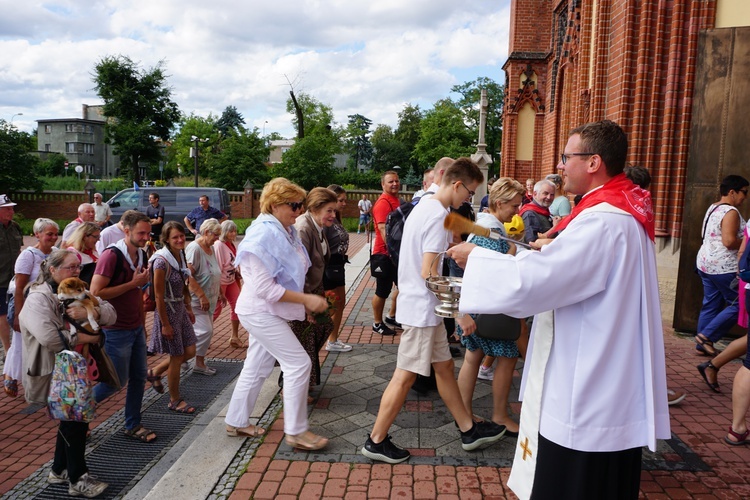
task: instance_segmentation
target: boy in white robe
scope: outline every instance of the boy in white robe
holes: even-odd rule
[[[557,239],[537,242],[541,252],[523,252],[515,258],[466,244],[455,247],[447,253],[465,267],[460,308],[463,313],[503,313],[516,317],[536,315],[521,390],[523,397],[520,434],[509,485],[520,498],[561,499],[638,498],[642,446],[656,449],[656,440],[670,438],[667,404],[665,363],[654,246],[654,222],[649,193],[636,186],[622,174],[627,151],[627,139],[621,128],[611,121],[594,122],[572,130],[558,167],[562,173],[566,192],[585,195],[572,214],[559,225]]]

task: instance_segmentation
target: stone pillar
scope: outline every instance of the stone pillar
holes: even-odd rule
[[[486,150],[486,142],[485,135],[486,119],[488,106],[487,93],[486,89],[481,89],[480,113],[479,138],[476,152],[471,155],[471,160],[477,164],[482,172],[484,180],[477,188],[472,201],[473,205],[474,211],[478,212],[481,199],[487,194],[488,166],[492,161],[491,157]]]

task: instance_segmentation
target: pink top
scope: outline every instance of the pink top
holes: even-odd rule
[[[235,277],[236,267],[234,262],[236,253],[236,249],[233,244],[216,240],[213,246],[216,258],[221,269],[221,286],[229,285],[235,282]]]
[[[286,320],[305,320],[305,310],[302,304],[279,301],[287,290],[277,283],[261,260],[256,255],[247,253],[239,264],[244,283],[236,307],[236,314],[253,314],[264,313],[274,315]]]

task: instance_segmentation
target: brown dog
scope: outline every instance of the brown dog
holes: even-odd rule
[[[73,306],[77,306],[85,308],[88,314],[88,320],[81,321],[81,326],[89,325],[93,332],[99,331],[99,326],[95,319],[95,307],[99,305],[97,298],[91,294],[86,288],[86,283],[78,278],[72,277],[66,279],[59,283],[58,288],[58,297],[61,301],[66,309]],[[71,323],[71,330],[74,334],[77,330]]]

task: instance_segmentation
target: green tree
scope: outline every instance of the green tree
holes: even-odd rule
[[[332,133],[311,135],[306,132],[304,138],[297,139],[293,147],[283,154],[281,164],[276,166],[272,169],[272,175],[284,177],[298,184],[308,190],[318,186],[326,186],[332,183],[336,175],[337,170],[334,166],[334,156],[341,148]]]
[[[63,155],[59,153],[49,153],[44,160],[40,161],[38,169],[40,175],[53,177],[64,175],[66,169],[64,169],[67,158]]]
[[[210,156],[209,164],[211,179],[214,186],[225,188],[229,190],[241,191],[248,180],[256,187],[264,185],[269,179],[269,175],[265,162],[268,156],[268,149],[263,138],[258,132],[257,128],[251,132],[240,126],[220,143],[218,151]]]
[[[30,189],[39,190],[42,186],[41,180],[37,176],[39,160],[37,156],[33,156],[29,153],[37,150],[37,140],[28,133],[20,131],[15,127],[4,120],[0,120],[0,185],[4,192],[14,191],[20,189]]]
[[[413,156],[419,164],[432,166],[442,157],[446,156],[454,158],[471,155],[474,151],[473,142],[475,141],[471,130],[464,121],[464,114],[457,104],[449,99],[444,99],[435,103],[433,109],[427,111],[420,124],[420,136],[414,150]]]
[[[219,132],[224,136],[228,135],[229,131],[233,131],[239,133],[245,123],[245,121],[241,113],[239,113],[236,107],[231,105],[226,107],[218,121],[216,122],[216,126]]]
[[[419,172],[422,172],[426,166],[421,166],[414,155],[414,149],[420,137],[421,131],[421,122],[424,116],[418,105],[414,105],[407,103],[402,111],[398,115],[398,124],[394,134],[395,139],[404,145],[409,155],[409,162],[408,166],[413,167]],[[405,161],[399,164],[404,167],[407,166]]]
[[[357,114],[352,115],[348,115],[349,121],[346,129],[347,145],[347,151],[350,156],[348,162],[349,169],[360,170],[360,167],[365,167],[369,165],[372,159],[373,153],[373,146],[369,137],[372,121],[363,115]]]
[[[379,124],[374,131],[372,135],[373,154],[372,165],[372,170],[379,172],[387,170],[397,165],[405,168],[409,168],[410,163],[410,152],[405,144],[397,139],[391,127],[383,124]]]
[[[171,100],[171,88],[167,86],[167,77],[163,69],[163,61],[149,70],[143,70],[127,56],[105,56],[96,64],[93,79],[97,93],[104,102],[104,114],[108,119],[105,128],[105,141],[114,145],[114,153],[120,155],[122,168],[130,171],[133,181],[140,182],[140,173],[138,167],[140,162],[156,164],[161,160],[162,148],[157,139],[165,142],[169,139],[171,129],[181,116],[177,104]]]
[[[330,106],[322,103],[312,96],[303,92],[295,96],[302,112],[304,124],[304,132],[305,136],[332,130],[334,124],[333,119],[333,112]],[[292,113],[292,123],[297,130],[299,127],[299,122],[293,100],[291,98],[287,100],[286,107],[287,112]]]
[[[194,158],[190,156],[190,150],[195,147],[195,141],[191,138],[196,137],[202,140],[208,138],[208,142],[199,142],[199,153],[198,157],[199,175],[205,177],[209,175],[208,165],[214,150],[219,144],[221,137],[217,127],[215,118],[212,114],[205,118],[191,113],[189,116],[183,116],[179,124],[179,128],[167,150],[167,164],[164,175],[165,179],[177,175],[190,175],[194,173]]]
[[[490,78],[480,77],[475,80],[451,87],[451,91],[460,94],[461,98],[456,102],[463,111],[465,119],[474,131],[475,140],[478,139],[479,117],[481,89],[487,89],[488,108],[485,135],[487,146],[487,152],[492,156],[494,171],[498,171],[500,158],[499,154],[502,142],[502,120],[504,100],[504,88]]]

